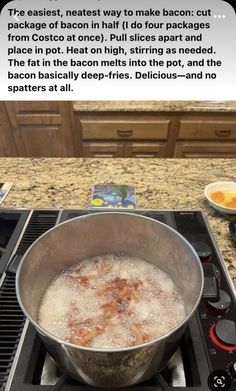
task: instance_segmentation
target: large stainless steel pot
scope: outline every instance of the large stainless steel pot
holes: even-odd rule
[[[203,272],[198,256],[195,251],[185,239],[174,230],[159,222],[149,218],[129,213],[110,212],[87,215],[70,220],[55,227],[39,238],[31,247],[22,260],[17,273],[16,282],[17,296],[22,309],[40,335],[49,353],[59,367],[67,372],[74,378],[91,385],[103,387],[120,387],[134,384],[149,378],[159,369],[165,366],[175,351],[189,319],[195,310],[201,297],[203,286]],[[39,326],[37,322],[40,303],[45,291],[56,275],[69,266],[85,258],[106,253],[115,253],[121,251],[133,256],[140,257],[158,266],[170,275],[182,293],[186,308],[186,317],[183,322],[160,338],[137,346],[119,349],[95,349],[73,345],[57,338]]]

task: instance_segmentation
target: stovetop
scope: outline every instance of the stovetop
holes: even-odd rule
[[[236,304],[235,291],[233,285],[208,225],[204,216],[200,210],[138,210],[132,211],[127,212],[141,214],[158,220],[172,227],[182,234],[191,243],[198,253],[203,265],[205,278],[204,291],[204,297],[188,324],[178,350],[168,365],[160,374],[156,374],[153,378],[141,384],[126,388],[135,391],[153,391],[174,390],[178,391],[236,390]],[[70,391],[94,391],[99,389],[72,380],[58,370],[46,352],[44,347],[34,328],[25,318],[18,304],[15,289],[15,274],[21,258],[32,243],[46,231],[59,223],[84,214],[101,212],[97,210],[70,210],[48,209],[27,210],[25,209],[9,210],[0,209],[0,391],[51,391],[55,390]],[[213,298],[217,291],[219,298]],[[218,283],[221,290],[216,290]]]

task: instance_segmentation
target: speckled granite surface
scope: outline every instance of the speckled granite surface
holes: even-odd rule
[[[117,112],[122,111],[148,111],[179,111],[190,112],[188,111],[201,112],[236,112],[236,101],[143,101],[138,101],[74,101],[73,106],[75,111],[102,111],[100,112],[109,111]]]
[[[46,208],[88,208],[92,184],[114,182],[120,184],[133,184],[136,189],[138,208],[173,208],[177,209],[186,208],[201,208],[205,213],[227,266],[236,286],[236,244],[231,240],[228,230],[229,216],[222,215],[209,206],[203,195],[203,189],[208,183],[220,180],[235,181],[236,159],[94,159],[52,159],[0,158],[0,181],[13,181],[13,187],[1,207],[6,208],[22,207],[27,208],[41,207]]]

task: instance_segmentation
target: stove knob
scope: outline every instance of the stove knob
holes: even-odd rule
[[[210,337],[212,341],[215,345],[223,350],[230,351],[236,351],[236,325],[234,321],[230,320],[220,320],[217,324],[212,326],[210,330]]]
[[[220,289],[219,292],[220,300],[216,302],[209,301],[208,300],[207,305],[214,313],[218,314],[219,313],[225,313],[229,308],[231,304],[231,299],[227,292],[224,292],[226,291]]]
[[[212,250],[211,246],[203,242],[191,242],[192,245],[196,251],[202,262],[208,262],[210,259],[212,255],[213,250]]]

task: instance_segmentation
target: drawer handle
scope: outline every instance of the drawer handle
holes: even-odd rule
[[[112,154],[94,154],[94,158],[111,158],[115,155]]]
[[[132,136],[133,132],[133,131],[132,129],[128,130],[119,130],[118,128],[117,132],[118,136],[123,137],[128,137]]]
[[[135,157],[138,158],[155,158],[156,155],[154,154],[136,154]]]
[[[229,129],[224,129],[226,130],[221,129],[219,130],[215,130],[215,134],[219,137],[227,137],[231,135],[231,130]]]

